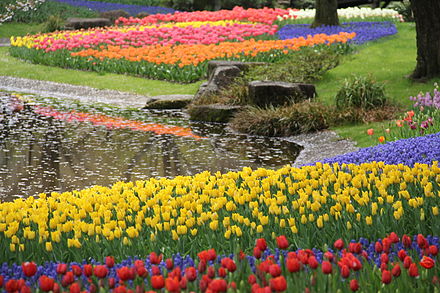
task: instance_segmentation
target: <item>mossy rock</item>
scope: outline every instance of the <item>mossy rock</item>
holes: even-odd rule
[[[238,106],[215,104],[211,104],[209,105],[195,105],[188,109],[188,111],[191,120],[209,122],[228,123],[237,111],[241,110],[242,106]]]

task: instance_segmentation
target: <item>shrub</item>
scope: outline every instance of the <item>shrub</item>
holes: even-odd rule
[[[276,108],[272,107],[264,109],[253,107],[249,107],[235,115],[235,117],[231,120],[230,125],[235,130],[255,135],[274,136],[288,136],[322,130],[328,128],[330,124],[330,112],[328,107],[320,103],[307,101],[294,104],[289,106]]]
[[[389,6],[389,8],[396,10],[399,14],[403,16],[403,20],[406,22],[414,22],[414,16],[411,8],[411,4],[409,0],[405,0],[401,2],[392,2]]]
[[[60,17],[56,15],[51,15],[44,24],[42,31],[46,33],[51,32],[52,32],[63,29],[65,25],[65,20]]]
[[[366,109],[366,110],[374,108],[384,106],[387,100],[384,89],[384,85],[375,81],[371,76],[358,76],[354,75],[350,78],[345,80],[341,88],[336,95],[335,100],[337,108],[347,108],[352,107]]]
[[[67,19],[69,17],[84,17],[86,18],[91,17],[95,17],[99,14],[96,12],[86,8],[80,7],[75,7],[67,4],[51,1],[46,1],[36,10],[29,11],[25,12],[23,11],[17,12],[14,16],[13,21],[19,22],[30,23],[43,23],[47,21],[50,16],[56,15],[63,19]]]
[[[321,79],[325,72],[337,66],[340,60],[340,54],[331,47],[325,46],[327,47],[313,48],[304,48],[299,51],[291,58],[287,59],[283,59],[276,63],[265,66],[260,66],[252,68],[246,76],[247,80],[266,80],[290,82],[310,82]]]
[[[125,11],[120,9],[121,10],[113,10],[102,12],[100,13],[100,17],[109,19],[112,23],[114,23],[116,19],[117,19],[121,17],[127,18],[131,16],[130,15],[129,13]]]

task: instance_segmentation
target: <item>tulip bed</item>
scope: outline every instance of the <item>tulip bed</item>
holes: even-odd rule
[[[129,289],[140,291],[165,288],[170,292],[191,291],[222,292],[236,288],[242,292],[279,292],[295,288],[320,292],[360,290],[375,292],[385,286],[391,290],[421,290],[430,291],[439,286],[437,275],[438,238],[428,235],[439,235],[439,213],[438,206],[440,171],[434,152],[427,164],[415,163],[402,152],[393,155],[403,157],[397,166],[374,162],[364,163],[383,153],[381,144],[366,156],[355,161],[360,165],[338,163],[326,164],[320,163],[299,168],[287,167],[275,170],[245,168],[240,172],[214,173],[205,172],[197,175],[170,179],[158,178],[130,183],[119,182],[110,188],[97,186],[84,190],[31,197],[0,204],[0,260],[5,262],[0,271],[3,288],[29,287],[44,290],[96,290],[101,287],[119,292]],[[431,140],[433,144],[424,147],[438,149],[439,135],[410,139],[405,148],[414,149],[412,142]],[[33,276],[27,276],[25,272],[28,259],[40,264]],[[104,256],[112,256],[119,264],[101,264]],[[399,148],[392,145],[389,150]]]
[[[331,44],[346,52],[347,42],[356,37],[358,43],[396,33],[395,26],[390,23],[370,25],[366,24],[347,26],[344,30],[310,31],[305,27],[298,27],[292,35],[292,27],[280,28],[279,17],[292,13],[292,9],[245,9],[237,7],[232,10],[187,12],[178,12],[166,14],[157,14],[142,18],[121,18],[115,22],[119,26],[81,31],[66,31],[22,37],[12,38],[10,51],[13,56],[33,62],[47,65],[102,72],[120,73],[179,82],[192,82],[206,77],[208,61],[214,59],[267,62],[279,61],[303,47],[329,45]],[[276,39],[278,30],[282,40]]]

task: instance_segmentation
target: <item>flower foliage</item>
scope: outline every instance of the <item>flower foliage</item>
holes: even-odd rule
[[[6,11],[1,14],[0,15],[0,25],[5,22],[12,20],[16,12],[21,11],[27,11],[36,10],[40,5],[46,1],[47,0],[18,0],[10,4],[6,5],[6,6],[4,10]]]

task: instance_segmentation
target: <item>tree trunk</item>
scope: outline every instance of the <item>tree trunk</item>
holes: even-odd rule
[[[338,2],[337,0],[316,0],[316,9],[314,23],[313,21],[312,27],[317,27],[323,25],[339,25],[339,21],[337,12]]]
[[[411,0],[411,6],[414,16],[416,25],[417,57],[417,64],[415,69],[411,76],[412,79],[422,80],[426,80],[440,75],[440,0]]]
[[[221,9],[221,0],[215,0],[214,3],[214,10],[216,11]]]

